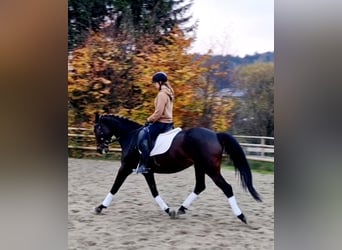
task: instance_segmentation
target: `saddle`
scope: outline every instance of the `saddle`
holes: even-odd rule
[[[152,149],[150,153],[150,157],[151,156],[162,154],[166,152],[169,149],[174,138],[182,129],[178,127],[169,131],[159,134]]]

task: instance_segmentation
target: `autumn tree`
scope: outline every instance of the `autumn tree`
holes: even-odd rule
[[[131,108],[136,105],[135,92],[140,91],[134,86],[133,76],[130,72],[134,67],[132,55],[126,52],[126,46],[120,46],[124,41],[110,39],[101,33],[93,33],[87,40],[84,47],[74,51],[70,63],[70,69],[68,73],[69,112],[70,116],[68,120],[72,123],[76,123],[89,122],[93,118],[93,114],[97,111],[117,111],[121,108]]]
[[[230,128],[232,120],[233,115],[232,108],[234,107],[234,103],[233,99],[225,97],[220,95],[217,88],[218,82],[227,79],[230,72],[220,70],[220,64],[212,61],[211,50],[206,55],[202,56],[202,62],[201,67],[205,69],[202,73],[199,82],[199,90],[201,101],[201,117],[199,117],[199,125],[208,128],[222,131],[226,131]]]
[[[169,80],[175,91],[174,117],[175,125],[184,127],[203,126],[209,128],[220,130],[227,130],[230,126],[232,115],[230,111],[233,106],[232,100],[226,98],[222,98],[217,94],[212,76],[220,77],[226,73],[217,72],[217,66],[212,64],[209,68],[205,66],[209,56],[196,57],[192,54],[187,53],[193,38],[186,38],[182,30],[175,28],[168,36],[163,37],[167,41],[166,45],[156,45],[151,41],[146,43],[136,55],[134,60],[136,65],[134,75],[136,80],[135,84],[141,89],[142,99],[144,101],[133,109],[122,109],[120,113],[142,122],[154,111],[153,100],[156,94],[156,90],[151,83],[151,78],[154,73],[158,71],[163,71],[167,73]]]
[[[187,50],[192,42],[192,38],[186,38],[183,32],[176,27],[171,33],[163,38],[167,41],[166,45],[153,44],[153,37],[143,39],[146,43],[141,45],[141,49],[136,54],[134,60],[135,64],[134,73],[135,83],[141,91],[142,102],[133,109],[122,109],[120,113],[143,123],[146,119],[154,110],[153,100],[156,95],[156,90],[151,83],[151,79],[153,74],[158,71],[163,71],[167,73],[170,82],[175,91],[176,97],[174,107],[174,118],[176,126],[192,126],[197,124],[200,113],[200,105],[201,101],[198,95],[198,80],[200,75],[204,69],[200,66],[201,60],[194,60],[194,56],[188,53]]]
[[[214,66],[208,67],[204,66],[207,57],[196,57],[188,52],[193,38],[186,38],[182,30],[175,28],[171,33],[163,38],[168,42],[164,45],[155,44],[152,37],[147,35],[136,44],[134,50],[128,50],[126,38],[112,40],[102,33],[94,33],[87,41],[85,47],[75,51],[71,61],[68,77],[69,103],[69,122],[76,124],[88,123],[92,120],[94,112],[101,111],[120,114],[129,117],[138,122],[144,123],[146,119],[154,110],[153,101],[156,95],[156,90],[151,83],[151,76],[158,71],[167,72],[169,80],[175,91],[176,98],[174,108],[174,118],[176,126],[186,127],[201,126],[221,130],[226,130],[230,127],[232,102],[217,95],[214,87],[213,74],[218,75],[223,73],[216,72]]]
[[[236,117],[234,121],[234,132],[241,134],[267,136],[274,136],[274,63],[256,63],[245,66],[236,71],[234,85],[237,90],[241,91],[245,94],[238,102],[236,113]]]

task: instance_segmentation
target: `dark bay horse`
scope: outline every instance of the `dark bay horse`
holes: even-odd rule
[[[217,133],[208,129],[198,127],[180,131],[175,137],[169,150],[162,154],[150,157],[149,164],[150,171],[144,175],[153,197],[163,211],[173,217],[177,215],[184,214],[191,204],[205,188],[205,175],[208,175],[213,181],[223,192],[226,196],[235,216],[247,224],[246,218],[237,204],[231,185],[226,182],[220,172],[220,166],[224,149],[230,157],[235,167],[239,172],[242,186],[245,190],[247,189],[255,200],[260,201],[262,200],[253,186],[252,179],[252,174],[245,155],[240,145],[232,136],[227,133]],[[111,203],[113,198],[125,180],[138,165],[140,157],[137,145],[137,136],[140,130],[143,126],[126,118],[114,115],[102,115],[96,114],[94,128],[97,144],[97,152],[101,153],[105,153],[109,151],[109,145],[113,135],[118,140],[122,149],[121,164],[112,188],[103,201],[102,204],[94,209],[97,214],[101,213],[102,209],[107,208]],[[193,192],[187,198],[180,207],[177,212],[171,210],[161,197],[158,192],[155,181],[154,173],[160,173],[169,174],[178,172],[194,165],[196,182]]]

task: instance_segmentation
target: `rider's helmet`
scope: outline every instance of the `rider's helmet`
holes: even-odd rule
[[[166,73],[162,72],[158,72],[154,74],[152,78],[152,83],[159,82],[157,83],[161,82],[163,83],[167,82],[167,77]]]

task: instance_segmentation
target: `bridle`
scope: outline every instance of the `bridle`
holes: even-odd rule
[[[99,140],[99,144],[102,151],[105,149],[108,149],[110,144],[119,140],[120,138],[121,137],[117,137],[111,138],[114,136],[108,137],[110,138],[105,138],[104,136],[104,132],[102,131],[102,127],[99,121],[98,126],[98,128],[97,128],[99,132],[99,136],[98,134]]]

